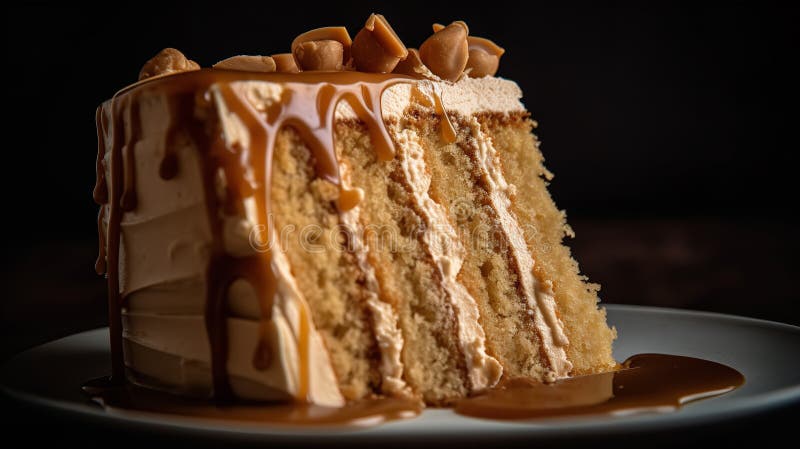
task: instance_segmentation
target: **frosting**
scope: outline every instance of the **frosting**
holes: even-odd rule
[[[365,279],[366,301],[381,356],[382,391],[393,396],[410,394],[403,379],[402,336],[393,306],[381,300],[375,273],[368,261],[368,247],[359,238],[358,199],[365,193],[349,187],[346,169],[335,160],[332,126],[335,119],[357,118],[367,124],[380,160],[395,157],[389,131],[397,142],[400,161],[420,212],[430,225],[423,238],[440,274],[458,325],[459,345],[465,357],[471,389],[480,390],[496,384],[503,367],[487,353],[476,302],[456,278],[465,256],[444,209],[426,194],[430,180],[425,168],[420,144],[413,130],[384,130],[384,121],[401,117],[421,91],[433,101],[439,111],[471,116],[480,112],[524,111],[516,83],[496,78],[463,78],[456,84],[410,80],[394,76],[345,73],[289,75],[215,72],[204,70],[190,74],[138,84],[103,105],[98,112],[98,181],[94,196],[102,205],[98,222],[102,244],[97,270],[108,260],[111,335],[117,379],[125,339],[125,363],[145,379],[152,378],[180,391],[189,390],[222,397],[230,394],[257,399],[290,397],[333,406],[343,403],[323,340],[314,328],[308,308],[268,222],[269,199],[265,191],[274,136],[285,122],[294,126],[315,153],[318,175],[341,187],[340,219],[352,232],[354,254]],[[546,349],[564,343],[547,285],[536,283],[531,273],[527,286],[538,329],[552,331]],[[267,228],[268,252],[253,251],[252,229]],[[211,120],[221,124],[221,139],[215,143],[198,124]],[[520,266],[533,268],[523,240],[517,251]],[[486,177],[497,178],[497,167],[486,166]],[[503,196],[493,197],[495,208],[503,209]],[[478,128],[473,130],[477,141],[485,141]],[[216,154],[219,162],[212,162],[208,154]],[[209,340],[197,339],[206,332]],[[567,361],[558,372],[568,370]]]
[[[423,236],[423,240],[441,276],[442,283],[454,312],[458,331],[459,346],[465,358],[471,390],[476,391],[494,386],[502,374],[502,367],[498,361],[486,353],[485,334],[479,320],[479,313],[477,303],[464,286],[456,279],[464,260],[465,253],[457,234],[447,218],[447,214],[443,207],[431,199],[428,192],[431,181],[430,174],[426,171],[422,146],[415,131],[411,129],[397,129],[394,134],[401,150],[398,155],[406,180],[411,189],[417,207],[427,224]]]
[[[464,116],[470,116],[480,113],[509,113],[526,111],[520,100],[522,94],[521,90],[515,82],[501,78],[489,77],[476,79],[464,77],[456,83],[438,82],[426,80],[419,81],[413,85],[404,83],[391,86],[384,93],[382,99],[382,110],[384,118],[401,118],[413,100],[413,90],[418,86],[424,86],[428,90],[438,89],[440,97],[448,113]],[[337,111],[337,115],[343,118],[354,118],[355,114],[349,105],[342,103]]]
[[[204,303],[208,281],[206,273],[212,236],[205,218],[207,214],[198,157],[200,150],[189,138],[179,138],[173,152],[181,169],[178,175],[168,181],[160,178],[157,165],[164,141],[158,138],[166,132],[163,118],[170,115],[165,96],[151,95],[141,102],[141,139],[135,145],[137,208],[125,213],[121,221],[120,270],[120,293],[126,302],[123,318],[126,364],[140,375],[160,381],[160,388],[206,395],[212,392],[211,353],[207,340],[198,337],[205,334]],[[301,317],[294,304],[301,300],[285,259],[279,253],[274,261],[283,277],[271,311],[271,319],[262,325],[258,323],[261,315],[254,291],[244,280],[234,281],[228,290],[227,297],[232,317],[227,319],[229,332],[227,369],[231,376],[231,387],[235,395],[255,399],[285,399],[298,393],[299,364],[297,343]],[[343,402],[321,338],[312,328],[309,359],[312,373],[309,395],[311,401],[320,404],[335,405]],[[248,239],[254,222],[247,218],[226,217],[225,251],[242,256],[255,252]],[[275,358],[265,371],[254,368],[253,357],[263,326],[269,335],[270,352]]]
[[[492,206],[498,217],[501,228],[509,243],[511,256],[515,264],[520,277],[519,283],[528,306],[528,314],[532,316],[534,325],[541,340],[542,349],[550,366],[550,370],[545,377],[548,382],[568,375],[573,366],[567,358],[565,348],[569,342],[563,330],[563,325],[558,318],[555,311],[556,306],[552,291],[552,284],[539,281],[534,274],[534,261],[524,239],[523,233],[518,222],[510,210],[511,201],[509,196],[513,190],[513,186],[508,184],[503,175],[497,153],[490,138],[483,133],[476,117],[469,117],[468,122],[477,151],[476,157]]]

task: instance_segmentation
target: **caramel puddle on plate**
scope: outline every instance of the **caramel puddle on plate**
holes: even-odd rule
[[[563,379],[551,384],[542,384],[523,379],[510,379],[481,395],[458,401],[453,411],[461,415],[496,420],[527,420],[544,418],[601,415],[619,416],[640,413],[669,412],[676,410],[686,403],[727,393],[744,384],[744,376],[734,369],[719,363],[690,357],[659,354],[639,354],[626,359],[619,371]],[[137,411],[223,421],[269,425],[330,427],[361,427],[378,425],[393,420],[414,418],[424,409],[421,403],[404,399],[382,398],[357,401],[340,408],[298,403],[246,403],[216,404],[210,400],[185,398],[130,384],[115,387],[107,377],[88,381],[82,388],[85,393],[111,413]]]
[[[743,385],[745,380],[743,375],[734,369],[719,363],[690,357],[659,354],[638,354],[626,360],[619,371],[564,379],[548,385],[521,379],[510,380],[484,394],[459,401],[455,407],[455,412],[462,415],[495,420],[520,420],[556,417],[569,417],[589,415],[607,415],[618,416],[639,413],[670,412],[676,410],[686,403],[727,393]]]
[[[326,427],[365,427],[378,425],[389,421],[417,417],[423,409],[422,403],[409,400],[390,398],[371,399],[349,403],[342,407],[328,407],[294,402],[276,403],[237,402],[230,404],[216,404],[211,400],[185,398],[132,384],[117,387],[110,384],[107,376],[87,382],[82,388],[84,393],[110,413],[129,412],[144,412],[173,415],[209,420],[268,425]]]

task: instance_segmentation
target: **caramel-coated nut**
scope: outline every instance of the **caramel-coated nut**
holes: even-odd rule
[[[345,27],[322,27],[301,34],[294,39],[291,46],[292,54],[296,56],[296,52],[298,47],[305,42],[330,40],[339,42],[342,46],[342,59],[340,66],[348,64],[350,60],[350,50],[352,43],[349,33]],[[300,70],[305,70],[299,60],[295,60]]]
[[[401,74],[418,77],[423,72],[424,66],[423,62],[421,61],[419,53],[417,49],[409,48],[407,57],[396,65],[393,71],[393,73]]]
[[[298,66],[292,53],[283,53],[279,54],[272,55],[272,59],[274,60],[276,67],[276,71],[284,73],[296,73],[300,71]]]
[[[479,37],[469,36],[468,39],[469,53],[469,57],[466,68],[470,77],[477,78],[487,76],[494,76],[498,69],[500,57],[504,54],[505,50],[497,45],[491,40]]]
[[[165,48],[155,56],[144,64],[139,74],[139,80],[143,80],[151,77],[183,72],[188,71],[199,70],[200,66],[195,62],[186,58],[183,53],[173,48]]]
[[[442,30],[442,29],[446,28],[445,26],[439,23],[435,23],[431,25],[434,32],[435,33]],[[453,24],[458,24],[462,26],[467,30],[467,34],[469,34],[469,30],[467,24],[463,21],[454,21]]]
[[[300,68],[304,71],[320,70],[321,71],[337,71],[342,70],[343,52],[343,46],[340,42],[333,40],[320,40],[303,42],[297,45],[294,51],[294,57]]]
[[[466,68],[468,76],[474,78],[479,78],[487,76],[494,76],[498,69],[499,65],[499,57],[488,53],[480,49],[471,49],[469,52],[469,57]]]
[[[405,46],[383,16],[378,14],[372,14],[367,20],[363,29],[356,35],[351,48],[352,58],[357,70],[365,72],[388,73],[392,71],[399,62],[407,57],[408,52]]]
[[[469,51],[467,39],[468,29],[464,22],[457,21],[436,32],[425,41],[420,47],[419,52],[421,60],[434,74],[445,80],[454,81],[460,77],[466,66],[469,56]]]
[[[276,69],[276,64],[272,57],[268,56],[258,56],[240,55],[231,57],[216,63],[212,66],[217,69],[236,70],[240,71],[261,72],[274,72]]]

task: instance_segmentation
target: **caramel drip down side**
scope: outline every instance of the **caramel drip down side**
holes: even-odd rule
[[[104,275],[106,272],[106,240],[104,227],[103,225],[106,209],[105,205],[101,205],[99,209],[97,220],[98,244],[98,255],[95,264],[95,272],[100,275]]]
[[[106,183],[106,175],[103,161],[106,153],[106,142],[105,138],[107,125],[104,113],[104,105],[100,105],[96,111],[96,121],[98,145],[96,163],[96,182],[93,191],[93,200],[99,205],[107,204],[108,200],[108,189]]]
[[[437,84],[432,84],[433,87],[432,94],[436,114],[441,116],[440,127],[440,136],[445,143],[449,144],[457,141],[457,136],[456,131],[449,118],[445,109],[442,98],[442,88]]]
[[[104,115],[104,106],[102,105],[96,109],[96,121],[98,145],[96,164],[96,182],[93,191],[93,200],[100,206],[97,221],[98,243],[98,255],[95,264],[95,270],[98,275],[102,275],[106,273],[106,233],[103,225],[108,199],[108,189],[107,189],[104,163],[106,142],[105,141],[106,125]]]
[[[132,145],[135,140],[132,135],[127,135],[124,117],[134,99],[129,95],[120,97],[116,95],[111,101],[111,148],[109,164],[109,172],[110,176],[107,183],[108,193],[109,220],[106,238],[107,246],[106,254],[107,259],[108,306],[110,341],[112,356],[112,370],[111,381],[115,383],[124,383],[124,362],[122,348],[122,328],[121,313],[122,303],[120,294],[119,273],[120,227],[123,211],[121,207],[121,201],[123,194],[123,147]]]
[[[134,146],[138,140],[139,131],[141,126],[140,107],[138,101],[129,101],[125,110],[127,115],[127,119],[123,126],[128,125],[124,130],[128,138],[121,150],[123,159],[123,188],[120,200],[120,205],[124,211],[130,211],[135,209],[137,204],[136,183],[136,173],[135,150]]]
[[[167,180],[173,179],[178,173],[178,162],[176,153],[177,143],[177,134],[179,130],[179,126],[177,126],[178,113],[175,101],[168,101],[167,106],[168,106],[170,122],[167,128],[163,145],[163,150],[162,158],[159,164],[159,175],[162,179]]]
[[[343,212],[356,206],[362,194],[358,189],[343,190],[334,149],[334,126],[337,106],[343,99],[367,127],[379,160],[391,160],[394,156],[393,143],[385,127],[381,113],[381,94],[390,85],[412,80],[403,76],[356,73],[352,72],[284,74],[280,73],[249,73],[214,70],[200,70],[142,82],[117,93],[109,103],[111,123],[105,124],[103,109],[97,112],[98,140],[97,180],[94,195],[99,204],[107,201],[107,211],[99,216],[100,239],[104,239],[106,251],[112,359],[112,380],[119,383],[124,379],[119,264],[121,236],[120,227],[124,212],[136,208],[136,144],[140,132],[139,101],[143,95],[159,94],[166,98],[172,118],[167,127],[159,173],[162,179],[169,180],[181,173],[176,150],[179,133],[185,132],[198,149],[208,221],[212,237],[208,260],[205,318],[210,347],[214,396],[223,401],[234,398],[227,372],[228,348],[227,291],[234,280],[244,279],[254,288],[260,304],[262,329],[266,329],[276,295],[289,295],[297,300],[294,308],[299,320],[296,333],[299,363],[295,396],[299,402],[309,402],[311,393],[310,340],[316,338],[309,308],[294,284],[286,279],[290,274],[276,262],[277,243],[270,219],[270,179],[273,151],[280,129],[291,126],[312,151],[317,175],[340,187],[339,209]],[[253,223],[266,229],[267,249],[244,257],[234,257],[225,251],[222,231],[224,216],[248,215]],[[246,91],[248,80],[267,81],[280,86],[283,92],[279,100],[263,111],[256,108]],[[211,126],[205,112],[214,107],[236,118],[246,131],[248,141],[233,139]],[[253,356],[254,367],[264,370],[272,361],[265,330]],[[110,129],[111,145],[104,143],[105,130]],[[219,192],[219,179],[224,179],[224,192]],[[250,211],[245,203],[252,200],[255,211]],[[108,225],[103,233],[103,220],[107,218]],[[105,172],[104,159],[108,165],[108,180]]]
[[[258,255],[271,278],[265,281],[271,285],[270,294],[259,296],[262,320],[268,320],[271,314],[276,288],[282,276],[274,271],[272,251],[279,250],[271,224],[270,188],[272,158],[277,137],[284,125],[292,127],[313,152],[317,175],[340,187],[339,210],[347,210],[357,205],[358,192],[343,189],[335,152],[334,131],[335,115],[338,103],[344,99],[368,127],[373,144],[381,159],[391,159],[394,153],[392,144],[381,117],[380,95],[387,86],[398,81],[394,80],[379,84],[364,83],[355,78],[340,84],[333,82],[321,83],[285,82],[279,103],[273,104],[262,116],[245,97],[247,92],[237,92],[232,84],[220,84],[212,88],[218,92],[224,104],[217,104],[224,114],[229,112],[240,120],[249,134],[249,143],[243,146],[241,140],[229,142],[242,165],[235,170],[226,170],[226,180],[239,191],[253,191],[256,207],[256,226],[267,231],[268,247]],[[298,297],[298,378],[296,400],[309,402],[310,376],[310,311],[303,297]],[[212,358],[212,364],[218,367],[214,371],[218,376],[226,359],[222,357],[219,361]],[[264,358],[257,354],[253,359],[258,360]],[[258,347],[266,347],[263,340]],[[221,313],[217,308],[210,313]]]

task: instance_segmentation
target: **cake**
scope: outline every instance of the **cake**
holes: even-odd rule
[[[419,399],[430,405],[445,405],[496,386],[501,379],[524,378],[542,382],[615,369],[611,348],[615,335],[598,304],[597,285],[588,283],[562,240],[573,233],[546,189],[553,175],[547,171],[518,85],[495,75],[503,50],[488,39],[473,37],[463,22],[434,26],[434,34],[417,49],[407,49],[383,16],[373,14],[352,41],[344,27],[320,28],[298,36],[289,53],[266,56],[235,56],[204,69],[175,49],[165,49],[143,67],[139,80],[97,108],[98,149],[95,199],[100,204],[98,273],[107,275],[113,377],[177,394],[229,400],[298,401],[330,406],[381,396]]]

